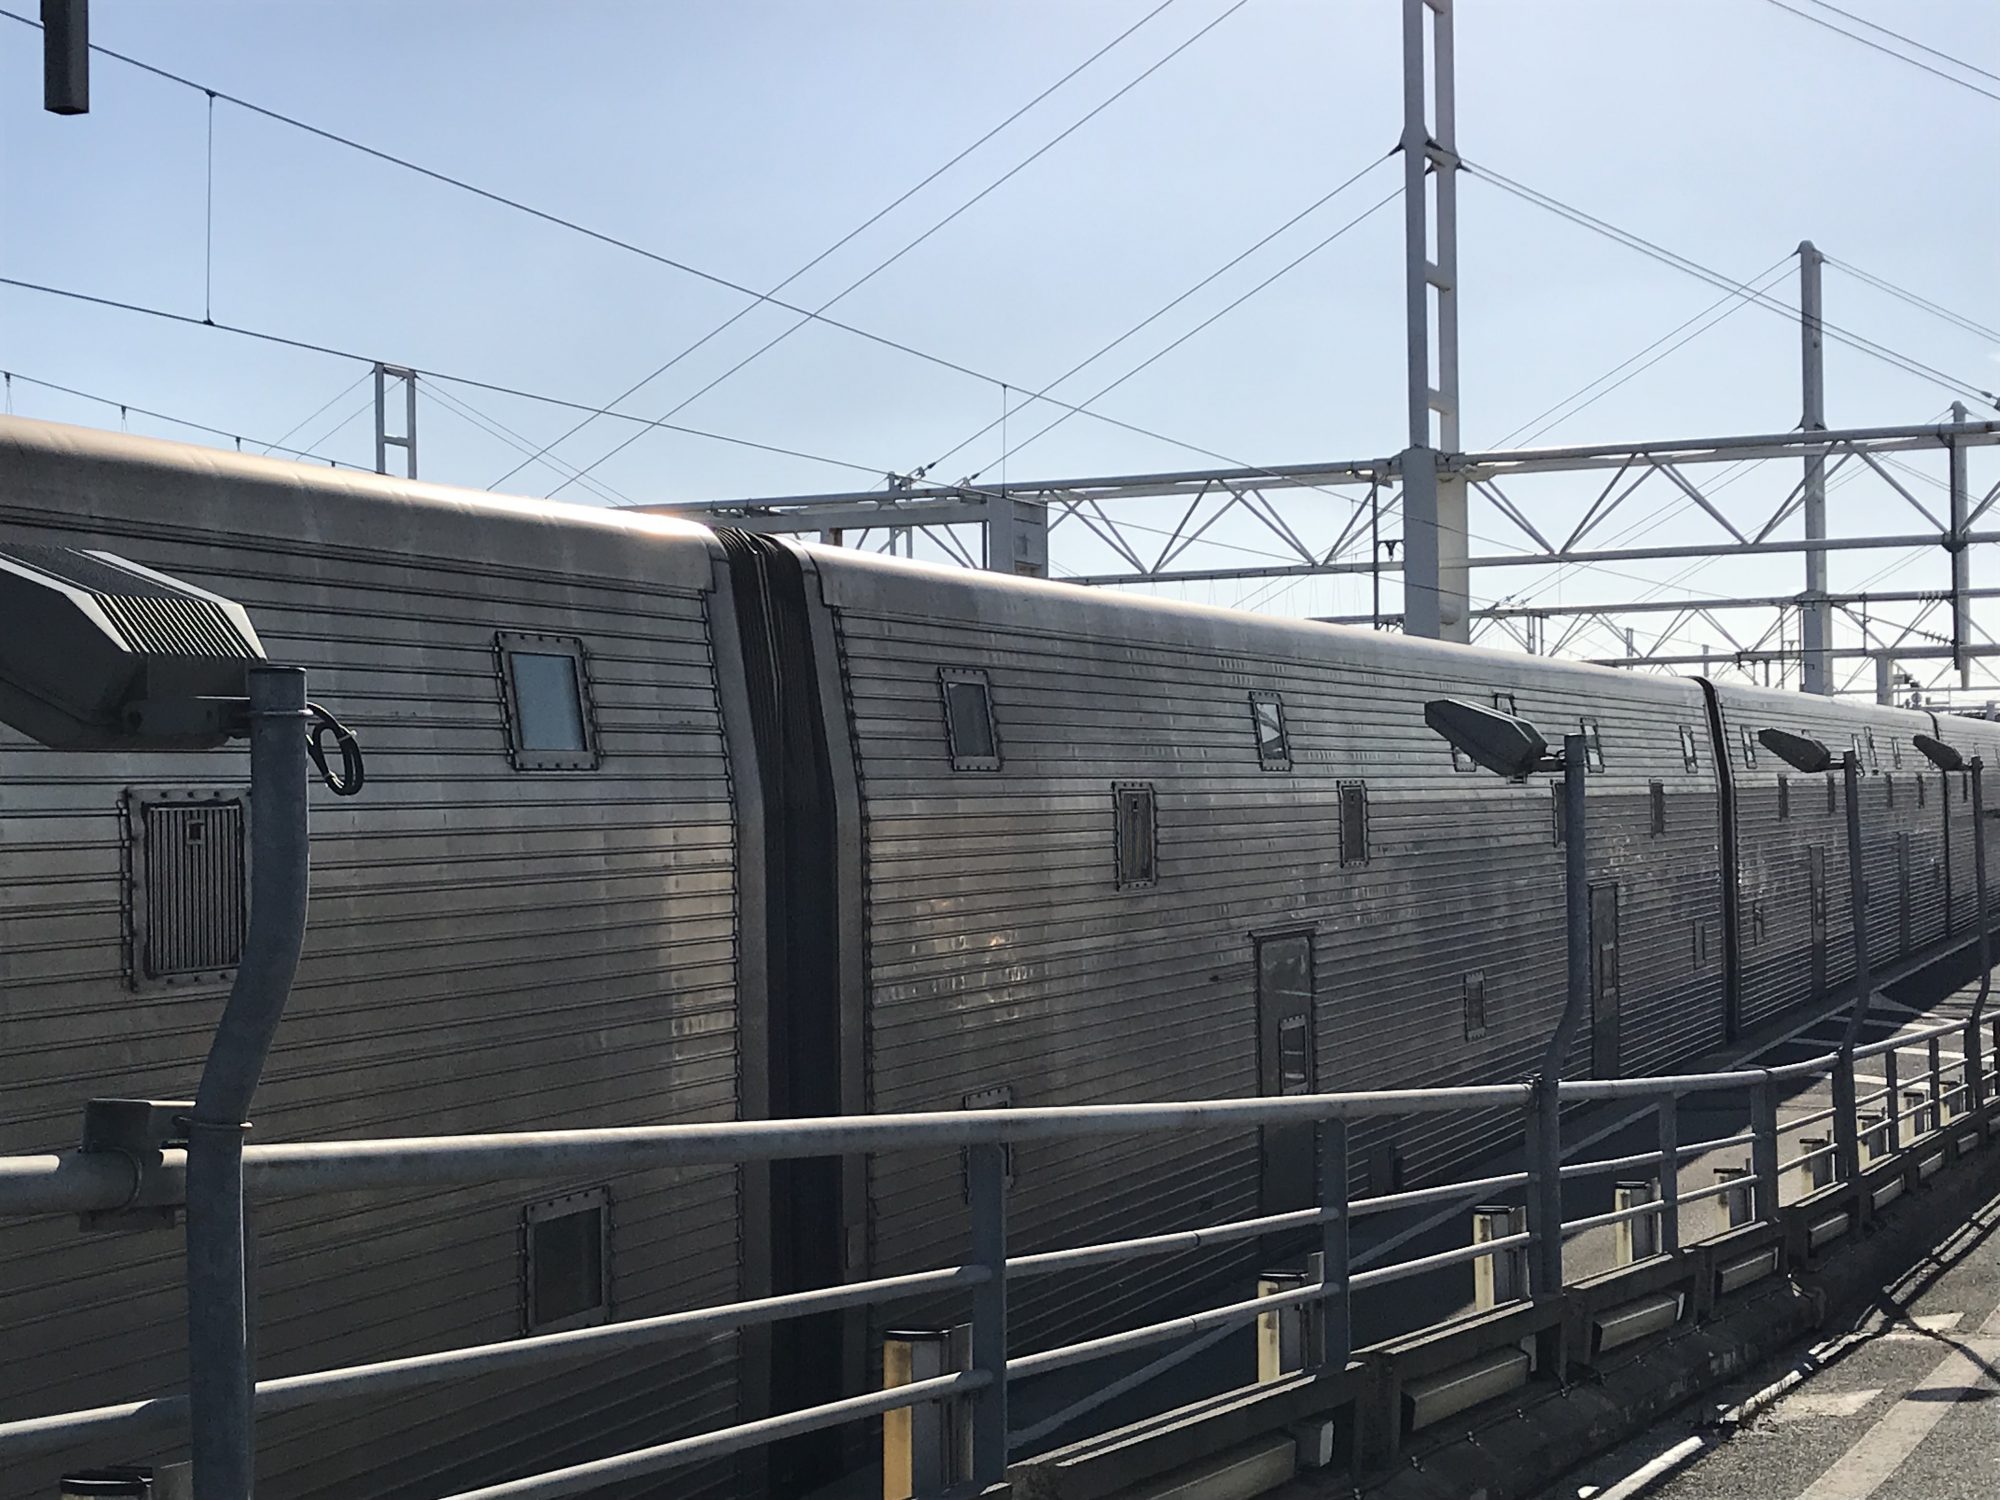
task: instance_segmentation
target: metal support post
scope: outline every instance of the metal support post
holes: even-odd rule
[[[292,985],[305,929],[309,883],[305,675],[300,669],[258,666],[249,670],[253,880],[248,927],[237,975],[206,1061],[188,1126],[186,1259],[190,1417],[195,1486],[202,1500],[250,1500],[254,1481],[255,1445],[247,1306],[242,1147],[249,1107]]]
[[[1679,1154],[1677,1120],[1677,1096],[1669,1095],[1661,1099],[1658,1106],[1659,1185],[1663,1207],[1659,1222],[1660,1249],[1662,1253],[1677,1253],[1680,1247],[1679,1224]]]
[[[400,446],[406,453],[406,477],[414,479],[417,475],[417,373],[411,369],[378,362],[374,366],[375,443],[375,473],[387,474],[387,449]],[[392,380],[402,381],[405,394],[405,419],[401,435],[390,435],[387,424],[388,384]]]
[[[1971,660],[1965,653],[1970,642],[1969,553],[1966,539],[1968,504],[1967,455],[1960,441],[1954,436],[1947,444],[1951,532],[1947,544],[1950,556],[1953,661],[1960,674],[1960,688],[1971,687]],[[1961,402],[1953,402],[1951,409],[1953,424],[1964,424],[1969,418],[1968,408]]]
[[[1320,1185],[1319,1202],[1326,1217],[1322,1221],[1319,1256],[1322,1285],[1327,1293],[1321,1305],[1323,1337],[1319,1348],[1325,1365],[1335,1370],[1344,1369],[1352,1353],[1352,1328],[1349,1284],[1351,1255],[1348,1191],[1348,1128],[1345,1118],[1322,1120],[1317,1129]]]
[[[1563,755],[1565,830],[1566,995],[1563,1013],[1546,1048],[1530,1105],[1529,1153],[1531,1227],[1535,1232],[1535,1290],[1538,1295],[1557,1292],[1563,1284],[1562,1200],[1560,1176],[1560,1114],[1559,1083],[1568,1052],[1587,1006],[1589,987],[1589,915],[1586,809],[1587,741],[1581,733],[1564,737]]]
[[[1881,1107],[1885,1118],[1886,1146],[1891,1154],[1902,1148],[1901,1115],[1902,1090],[1899,1075],[1898,1053],[1893,1049],[1881,1055],[1884,1068],[1884,1094]]]
[[[1805,580],[1800,602],[1802,689],[1809,694],[1831,695],[1835,689],[1831,665],[1831,606],[1828,600],[1826,551],[1809,548],[1805,555]],[[1800,246],[1803,431],[1825,431],[1823,343],[1821,290],[1823,258],[1810,241],[1801,242]],[[1826,539],[1824,450],[1807,449],[1804,459],[1803,498],[1804,535],[1809,541]]]
[[[1404,0],[1403,24],[1406,313],[1409,448],[1400,456],[1404,517],[1404,629],[1407,634],[1465,642],[1470,632],[1465,482],[1456,472],[1439,472],[1439,454],[1456,454],[1460,447],[1456,287],[1456,173],[1452,0]],[[1436,316],[1436,354],[1431,338],[1434,293]],[[1440,417],[1439,433],[1433,442],[1432,413]],[[1436,253],[1432,258],[1433,201]],[[1430,68],[1426,69],[1427,30]]]
[[[1843,1050],[1837,1057],[1833,1072],[1833,1131],[1835,1139],[1837,1168],[1841,1182],[1852,1185],[1860,1180],[1859,1130],[1856,1114],[1856,1087],[1852,1052]]]
[[[1981,1044],[1979,1025],[1991,987],[1991,958],[1987,900],[1983,795],[1983,759],[1974,755],[1969,764],[1972,823],[1972,843],[1975,865],[1975,918],[1978,943],[1979,986],[1967,1026],[1966,1054],[1971,1103],[1976,1109],[1985,1103],[1985,1071],[1981,1063]],[[2000,1028],[1996,1028],[1996,1041],[2000,1041]]]
[[[1473,1262],[1476,1311],[1486,1311],[1528,1298],[1529,1278],[1526,1273],[1526,1259],[1519,1247],[1512,1247],[1480,1257]],[[1521,1233],[1526,1227],[1526,1211],[1522,1207],[1503,1205],[1485,1205],[1473,1209],[1472,1244],[1485,1244]]]
[[[1752,1140],[1751,1145],[1752,1172],[1755,1180],[1754,1215],[1759,1220],[1775,1222],[1780,1208],[1778,1129],[1779,1086],[1776,1080],[1767,1076],[1758,1085],[1753,1096]]]
[[[1858,752],[1850,749],[1843,754],[1843,767],[1852,931],[1856,968],[1854,1001],[1842,1050],[1849,1055],[1860,1040],[1872,996],[1872,976],[1868,948],[1867,919],[1867,892],[1863,856],[1859,785],[1860,766]]]
[[[1930,1128],[1937,1130],[1942,1130],[1946,1118],[1945,1095],[1942,1085],[1942,1055],[1940,1038],[1934,1037],[1928,1040],[1927,1049]]]
[[[1640,1215],[1614,1224],[1614,1264],[1622,1266],[1652,1258],[1659,1253],[1659,1216]],[[1621,1212],[1659,1201],[1659,1190],[1653,1181],[1622,1181],[1614,1185],[1613,1210]]]
[[[989,1142],[968,1147],[971,1205],[971,1262],[988,1268],[991,1277],[973,1291],[972,1369],[986,1374],[990,1381],[973,1396],[973,1479],[979,1487],[999,1483],[1005,1478],[1008,1432],[1005,1147]]]

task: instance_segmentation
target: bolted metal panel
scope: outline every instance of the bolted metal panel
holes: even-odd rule
[[[128,793],[124,803],[128,867],[126,974],[131,987],[141,989],[180,984],[225,982],[233,977],[247,928],[246,796],[239,792],[210,789],[148,789]]]

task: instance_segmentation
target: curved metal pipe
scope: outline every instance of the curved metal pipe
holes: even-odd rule
[[[306,925],[309,878],[305,673],[297,668],[259,666],[248,672],[251,767],[251,880],[248,928],[236,978],[206,1060],[188,1127],[186,1232],[189,1384],[194,1485],[202,1500],[251,1500],[255,1462],[251,1358],[247,1310],[242,1153],[248,1110],[293,983]]]

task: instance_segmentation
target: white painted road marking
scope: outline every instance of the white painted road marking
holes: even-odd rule
[[[1958,1393],[1981,1387],[1993,1389],[1986,1376],[1986,1365],[2000,1355],[2000,1309],[1996,1309],[1975,1336],[1962,1339],[1901,1399],[1896,1402],[1835,1464],[1799,1496],[1797,1500],[1870,1500],[1896,1472],[1942,1419],[1960,1403]]]
[[[1783,1400],[1770,1411],[1765,1420],[1775,1424],[1789,1421],[1832,1417],[1851,1418],[1881,1393],[1881,1387],[1847,1392],[1824,1392],[1802,1391]]]

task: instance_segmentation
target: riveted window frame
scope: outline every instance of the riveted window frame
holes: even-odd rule
[[[1696,734],[1692,727],[1682,723],[1678,728],[1684,770],[1690,774],[1697,774],[1699,769],[1699,761]]]
[[[1343,779],[1336,783],[1338,802],[1340,846],[1340,866],[1345,867],[1364,866],[1371,862],[1372,856],[1367,783],[1359,779]],[[1358,802],[1358,840],[1351,831],[1349,813],[1350,797]]]
[[[941,666],[938,671],[940,702],[948,753],[954,772],[997,772],[1004,767],[1004,751],[999,735],[990,682],[987,671],[977,668]],[[953,712],[952,684],[966,684],[978,687],[980,703],[984,713],[987,742],[993,751],[990,755],[975,754],[960,745],[957,722]]]
[[[1891,735],[1889,741],[1891,753],[1892,768],[1901,769],[1903,759],[1900,737]]]
[[[1789,820],[1791,816],[1791,793],[1790,776],[1781,773],[1777,780],[1777,816],[1779,820]]]
[[[1915,781],[1918,807],[1923,808],[1927,803],[1927,777],[1920,769],[1915,776]]]
[[[1666,788],[1663,780],[1651,780],[1649,787],[1650,837],[1664,837],[1668,827]]]
[[[520,1327],[524,1337],[606,1324],[612,1319],[614,1280],[614,1227],[612,1201],[608,1186],[600,1186],[524,1204],[520,1219]],[[598,1242],[599,1298],[597,1304],[568,1315],[546,1319],[538,1317],[535,1305],[536,1225],[546,1221],[594,1211],[597,1216]]]
[[[1757,763],[1755,738],[1749,726],[1744,724],[1738,724],[1738,734],[1742,764],[1745,769],[1754,769]]]
[[[1896,784],[1893,772],[1885,772],[1882,776],[1885,795],[1885,806],[1891,810],[1896,806]]]
[[[1872,772],[1881,770],[1877,744],[1871,726],[1864,728],[1866,752],[1866,765],[1868,770]]]
[[[1115,888],[1121,890],[1150,889],[1158,884],[1160,861],[1157,792],[1151,782],[1115,782],[1112,788],[1114,876]],[[1127,870],[1132,857],[1128,852],[1127,805],[1144,807],[1143,833],[1147,858],[1139,870]]]
[[[1260,768],[1265,771],[1288,772],[1294,768],[1289,741],[1289,730],[1282,693],[1274,690],[1252,690],[1249,694],[1252,728]],[[1276,749],[1267,752],[1262,709],[1275,709]]]
[[[504,726],[511,768],[525,772],[566,771],[596,771],[602,764],[601,744],[596,720],[588,653],[580,637],[508,631],[499,631],[494,638],[495,669],[500,688]],[[583,747],[576,749],[529,749],[523,745],[521,705],[511,659],[518,654],[568,657],[571,662]]]

